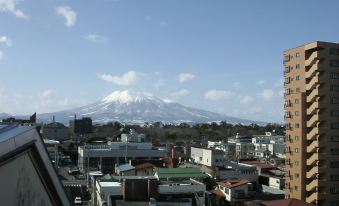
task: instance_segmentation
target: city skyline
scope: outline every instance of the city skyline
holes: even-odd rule
[[[82,106],[99,100],[116,90],[130,90],[151,93],[156,96],[183,104],[231,116],[266,122],[283,122],[283,68],[282,64],[284,50],[317,40],[336,42],[339,30],[336,26],[339,15],[335,9],[339,3],[332,1],[320,4],[315,1],[288,1],[280,2],[260,1],[260,3],[245,1],[236,2],[218,1],[211,3],[199,1],[161,1],[128,1],[110,0],[81,2],[71,1],[37,1],[33,3],[28,1],[0,0],[0,87],[0,112],[15,114],[29,114],[35,112],[52,112]]]

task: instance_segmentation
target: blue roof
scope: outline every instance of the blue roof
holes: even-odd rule
[[[124,171],[133,170],[135,167],[131,165],[127,164],[125,164],[117,166],[117,169],[120,171]]]

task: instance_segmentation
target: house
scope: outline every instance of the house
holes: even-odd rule
[[[71,205],[61,183],[42,140],[36,128],[32,126],[6,125],[0,125],[0,172],[1,176],[0,193],[0,203],[7,205],[53,205],[57,206],[62,205]]]
[[[144,163],[142,164],[136,165],[135,168],[135,175],[138,176],[149,176],[154,175],[154,170],[155,166],[153,164],[149,163]]]
[[[234,202],[241,201],[248,196],[248,191],[249,181],[245,179],[229,179],[219,182],[217,182],[218,186],[213,190],[209,191],[219,196],[224,197],[227,202]]]
[[[135,175],[135,167],[130,165],[131,164],[121,164],[123,165],[116,166],[115,169],[115,174],[119,175],[120,176],[131,176]]]

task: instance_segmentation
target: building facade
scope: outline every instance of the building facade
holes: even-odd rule
[[[285,90],[285,103],[286,143],[286,167],[287,171],[286,182],[286,191],[287,197],[299,199],[317,205],[339,205],[339,124],[339,44],[323,42],[313,42],[308,44],[291,49],[284,52],[285,57],[284,62],[285,69],[284,74],[285,80],[284,84]]]

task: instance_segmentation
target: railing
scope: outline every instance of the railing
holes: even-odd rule
[[[306,84],[306,90],[311,90],[315,88],[319,85],[319,72],[316,72],[318,73],[314,76],[313,77],[309,82],[310,83]]]
[[[312,105],[308,107],[307,110],[307,115],[310,115],[318,112],[316,111],[319,111],[319,101],[315,101],[311,104]]]
[[[313,115],[307,122],[307,127],[313,127],[314,126],[320,121],[319,116],[320,115]]]
[[[308,152],[306,153],[310,153],[314,152],[314,150],[319,148],[319,141],[317,140],[316,140],[312,141],[312,143],[308,146],[307,147],[306,151]]]
[[[314,90],[308,95],[306,99],[308,103],[309,102],[312,102],[317,99],[314,99],[320,96],[319,95],[319,89],[318,88],[314,88],[316,89],[312,89]]]
[[[320,135],[320,131],[319,127],[313,127],[313,129],[306,135],[306,139],[309,140],[313,140],[319,137]]]
[[[309,196],[306,197],[306,202],[311,203],[312,204],[317,202],[319,198],[319,193],[315,191],[316,192],[314,192]]]
[[[316,164],[316,166],[313,166],[312,169],[311,169],[306,173],[306,177],[308,178],[312,178],[316,176],[316,174],[317,176],[319,172],[319,168]]]
[[[306,190],[308,191],[312,191],[317,190],[317,189],[319,185],[319,180],[317,179],[313,179],[310,183],[306,185]]]
[[[318,72],[318,60],[317,63],[313,64],[311,68],[307,71],[306,72],[305,77],[308,78],[312,77],[317,70]]]
[[[317,162],[319,159],[319,153],[314,153],[313,155],[309,157],[306,161],[306,164],[309,166],[313,166],[315,162]]]
[[[313,64],[315,60],[316,60],[319,58],[319,54],[318,51],[314,51],[310,56],[305,62],[305,66],[307,67]]]

